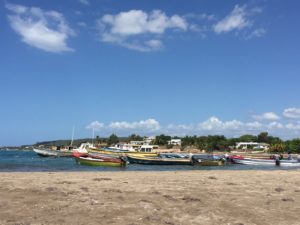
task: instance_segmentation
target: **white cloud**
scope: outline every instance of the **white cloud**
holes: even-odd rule
[[[300,121],[296,122],[298,123],[288,123],[285,127],[290,130],[300,130]]]
[[[149,131],[153,131],[158,130],[160,129],[160,125],[159,122],[154,119],[148,119],[146,120],[142,120],[138,122],[132,122],[132,123],[124,121],[120,122],[113,122],[109,124],[109,128],[113,129],[124,130],[138,130],[145,129]]]
[[[227,32],[231,31],[235,29],[239,29],[239,30],[247,26],[249,26],[250,22],[247,20],[246,15],[246,10],[245,12],[246,7],[244,6],[240,7],[239,5],[235,5],[235,6],[232,12],[220,21],[213,26],[214,30],[216,33],[220,33]]]
[[[87,0],[79,0],[80,3],[86,5],[90,5],[90,2]]]
[[[254,130],[261,129],[263,126],[263,124],[259,122],[255,121],[253,122],[248,122],[245,124],[246,128],[247,129]]]
[[[243,127],[244,126],[242,122],[237,120],[227,121],[224,122],[219,119],[216,117],[212,117],[207,120],[203,122],[198,125],[199,130],[214,131],[219,130],[217,131],[226,130],[237,130]]]
[[[176,124],[174,123],[166,125],[161,125],[157,120],[152,118],[144,120],[130,122],[126,121],[116,121],[105,124],[95,121],[86,126],[86,129],[92,129],[97,130],[101,129],[102,135],[108,135],[115,131],[119,135],[128,135],[132,133],[136,133],[142,135],[158,135],[163,133],[169,135],[175,136],[196,135],[212,135],[216,134],[223,135],[227,137],[237,137],[246,134],[251,134],[256,135],[264,131],[268,131],[270,135],[288,139],[298,137],[300,130],[300,121],[292,123],[281,123],[277,121],[264,121],[260,122],[256,121],[249,122],[245,122],[237,120],[233,120],[223,121],[213,115],[212,117],[199,123],[181,124]]]
[[[236,5],[235,4],[234,8],[231,13],[224,18],[218,22],[213,26],[213,29],[217,34],[229,32],[235,30],[240,30],[251,26],[253,22],[249,18],[254,14],[263,12],[262,11],[262,9],[257,7],[252,9],[247,8],[246,4],[242,6]],[[265,31],[262,29],[258,30],[257,30],[251,35],[261,36]]]
[[[272,112],[268,112],[264,113],[260,115],[253,115],[253,118],[257,120],[279,120],[280,118],[276,113]]]
[[[97,121],[95,121],[91,122],[88,126],[87,124],[86,129],[92,130],[96,130],[96,131],[102,128],[104,128],[104,124]]]
[[[75,51],[68,46],[66,42],[69,37],[75,35],[74,31],[69,27],[62,14],[55,11],[45,11],[37,7],[28,7],[20,5],[6,4],[6,8],[12,13],[8,17],[10,24],[14,31],[18,33],[22,37],[22,41],[31,46],[50,52],[56,52]]]
[[[82,27],[86,27],[88,25],[84,22],[78,22],[77,25]]]
[[[272,130],[275,129],[281,129],[285,127],[280,123],[275,121],[272,122],[267,125],[268,128]]]
[[[246,39],[251,39],[257,37],[261,37],[265,35],[266,31],[264,28],[260,28],[256,29],[250,33],[250,34],[246,36]]]
[[[283,113],[284,117],[291,119],[299,119],[300,117],[300,108],[289,108],[285,109]]]
[[[100,33],[101,41],[108,42],[120,45],[128,48],[137,50],[141,51],[145,51],[158,50],[163,46],[162,42],[157,38],[161,38],[164,33],[168,30],[175,30],[186,31],[188,28],[188,24],[186,20],[182,17],[175,15],[168,17],[163,11],[159,10],[155,10],[149,13],[145,12],[141,10],[131,10],[126,12],[121,12],[115,15],[107,14],[98,20],[98,26]]]

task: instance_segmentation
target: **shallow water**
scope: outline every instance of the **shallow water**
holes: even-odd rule
[[[288,168],[264,166],[253,166],[233,164],[228,165],[224,166],[181,166],[176,165],[172,166],[168,165],[169,166],[142,165],[136,164],[131,164],[126,167],[119,168],[109,167],[94,167],[79,165],[76,162],[73,158],[63,158],[41,157],[37,155],[34,151],[24,151],[11,150],[7,151],[0,151],[0,172],[13,172],[56,171],[169,171],[192,170],[296,170],[300,168]]]

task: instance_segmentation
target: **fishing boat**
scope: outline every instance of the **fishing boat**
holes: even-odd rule
[[[192,155],[191,159],[194,165],[207,166],[218,166],[225,165],[226,160],[225,157],[216,155],[202,154],[195,154],[193,155]]]
[[[165,158],[157,156],[155,157],[150,157],[131,155],[127,155],[127,160],[128,158],[129,163],[135,164],[154,165],[192,165],[192,162],[190,158]]]
[[[129,156],[127,155],[134,156],[158,156],[158,154],[154,152],[149,152],[131,151],[123,151],[107,149],[101,149],[93,147],[88,147],[88,152],[92,152],[104,154],[113,155],[124,155]]]
[[[47,149],[49,148],[41,149],[35,148],[32,150],[40,156],[43,157],[72,157],[72,153],[73,153],[72,147],[70,147],[66,149],[62,149],[58,148],[57,150]]]
[[[95,155],[91,155],[88,153],[80,153],[75,151],[74,150],[73,155],[78,164],[82,165],[95,166],[100,166],[117,167],[121,167],[126,165],[126,161],[123,158],[119,157],[119,158],[107,156]]]
[[[279,162],[273,159],[259,159],[245,158],[241,156],[232,156],[230,157],[233,162],[239,164],[250,165],[273,166],[292,167],[300,167],[300,162],[296,160],[279,160]]]

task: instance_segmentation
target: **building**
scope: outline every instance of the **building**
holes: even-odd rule
[[[181,146],[181,139],[170,139],[172,140],[168,141],[168,145],[169,145]]]
[[[145,137],[143,142],[144,142],[145,145],[150,145],[154,140],[155,142],[155,137],[153,136],[149,137]]]
[[[251,142],[237,142],[235,148],[238,149],[246,149],[263,150],[268,150],[269,148],[269,144],[265,143]]]

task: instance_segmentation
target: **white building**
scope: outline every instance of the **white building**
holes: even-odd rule
[[[247,149],[251,148],[255,150],[268,150],[269,148],[269,144],[265,143],[251,142],[239,142],[237,143],[236,144],[236,149]]]
[[[174,145],[181,146],[181,139],[170,139],[172,140],[168,141],[168,145]]]
[[[144,144],[146,145],[150,145],[151,142],[155,140],[155,136],[150,136],[152,137],[145,137],[144,140]]]

